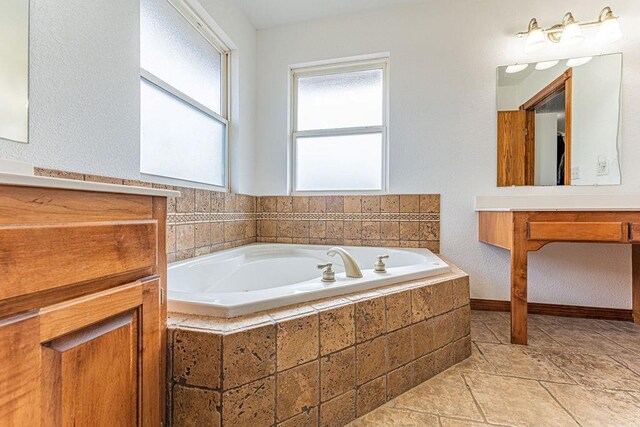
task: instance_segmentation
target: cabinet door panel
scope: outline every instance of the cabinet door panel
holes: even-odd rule
[[[45,344],[43,350],[43,389],[45,411],[42,424],[92,426],[132,426],[137,424],[138,382],[138,335],[139,327],[137,311],[130,311],[74,332]]]
[[[162,378],[164,361],[161,349],[160,280],[157,275],[142,281],[138,281],[43,308],[39,311],[0,320],[0,426],[113,426],[160,425],[162,405]]]
[[[40,399],[40,346],[37,338],[39,334],[39,321],[37,313],[33,312],[0,321],[0,426],[36,426],[40,418],[40,409],[38,403]]]

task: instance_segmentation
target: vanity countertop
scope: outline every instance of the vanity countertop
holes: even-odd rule
[[[600,211],[640,211],[640,194],[591,195],[566,195],[559,194],[555,195],[509,195],[475,196],[475,211]]]
[[[151,196],[174,197],[179,197],[181,192],[170,190],[113,184],[102,183],[47,177],[15,173],[6,173],[0,172],[0,185],[5,185],[37,187],[99,192],[130,194]]]

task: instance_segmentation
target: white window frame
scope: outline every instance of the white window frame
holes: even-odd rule
[[[293,195],[370,194],[388,194],[389,180],[389,144],[388,140],[389,106],[389,54],[377,54],[353,58],[345,58],[308,64],[295,65],[290,67],[289,146],[289,193]],[[334,190],[312,190],[296,191],[296,139],[304,137],[340,136],[369,133],[381,133],[382,141],[381,190],[360,190],[356,189]],[[383,75],[382,124],[378,126],[353,127],[299,131],[297,127],[297,110],[298,78],[303,77],[309,77],[369,70],[382,69]]]
[[[224,141],[224,182],[222,186],[163,175],[158,175],[140,171],[144,175],[159,176],[185,182],[192,182],[228,192],[230,188],[229,127],[230,95],[230,50],[217,34],[205,22],[184,0],[160,0],[166,1],[178,11],[221,55],[221,98],[220,115],[148,71],[140,66],[140,78],[150,84],[192,107],[211,118],[223,124],[225,129]]]

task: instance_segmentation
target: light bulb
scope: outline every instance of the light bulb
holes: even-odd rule
[[[614,42],[620,39],[623,35],[620,29],[619,23],[617,18],[613,17],[604,20],[601,24],[596,37],[597,42],[601,44],[605,44]]]
[[[535,69],[540,71],[548,69],[553,67],[559,63],[558,59],[553,61],[550,61],[540,62],[536,64]]]
[[[581,42],[585,38],[580,27],[577,22],[574,21],[564,27],[561,37],[560,43],[563,45],[574,45]]]
[[[509,74],[513,74],[522,71],[527,68],[529,64],[513,64],[515,65],[510,65],[506,68],[505,72]]]
[[[585,64],[591,61],[592,57],[590,56],[588,57],[572,58],[567,61],[567,66],[570,67],[577,67]]]
[[[537,29],[531,30],[527,36],[525,48],[525,52],[529,53],[537,51],[544,47],[546,43],[546,39],[542,29],[538,28]]]

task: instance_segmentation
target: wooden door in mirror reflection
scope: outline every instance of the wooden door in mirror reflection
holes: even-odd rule
[[[555,97],[560,96],[564,98],[564,110],[565,132],[562,138],[562,163],[551,165],[558,173],[557,185],[571,185],[571,152],[572,130],[572,85],[573,69],[569,68],[552,82],[533,96],[517,110],[509,111],[498,111],[498,164],[497,183],[498,187],[507,186],[515,186],[538,185],[536,177],[536,110]],[[542,158],[537,160],[542,163]]]
[[[533,182],[528,182],[529,174],[526,173],[526,163],[525,156],[527,152],[526,147],[526,126],[527,122],[526,117],[526,111],[522,110],[514,111],[498,111],[498,165],[497,184],[499,187],[506,186],[514,186],[533,185]]]
[[[157,385],[161,379],[160,364],[161,345],[159,331],[159,278],[146,281],[138,281],[67,301],[7,319],[0,324],[0,342],[12,344],[0,346],[0,385],[4,389],[0,396],[0,425],[115,426],[160,425]]]

